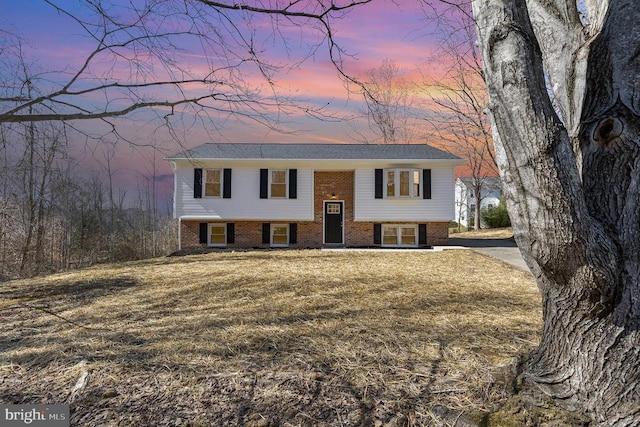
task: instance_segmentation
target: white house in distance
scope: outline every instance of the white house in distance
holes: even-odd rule
[[[427,145],[299,144],[210,143],[166,157],[174,169],[174,215],[179,221],[179,244],[181,249],[200,247],[257,248],[282,247],[305,248],[336,247],[424,247],[446,243],[448,236],[448,224],[454,216],[454,166],[463,162],[456,157]]]
[[[479,184],[474,178],[468,177],[458,177],[455,182],[455,221],[465,227],[472,227],[474,222],[475,207],[477,203],[477,198],[475,193],[477,188],[481,186],[480,201],[480,210],[500,205],[500,199],[502,195],[502,189],[501,182],[499,177],[489,177],[481,178]]]

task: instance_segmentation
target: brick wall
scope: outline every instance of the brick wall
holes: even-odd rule
[[[439,245],[443,245],[447,244],[448,240],[448,230],[449,222],[431,222],[427,224],[427,242],[429,246]]]
[[[354,171],[324,171],[320,172],[316,171],[314,174],[314,223],[318,225],[317,231],[320,233],[317,238],[322,243],[323,239],[324,215],[324,202],[332,200],[344,201],[343,216],[344,242],[346,246],[355,246],[351,239],[350,232],[354,226],[354,185],[355,175]]]
[[[191,221],[181,221],[180,224],[181,248],[191,248],[201,246],[199,243],[199,222]]]

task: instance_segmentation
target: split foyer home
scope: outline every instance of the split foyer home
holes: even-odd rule
[[[299,144],[209,143],[167,157],[174,170],[174,215],[179,221],[179,244],[181,249],[203,246],[227,248],[260,248],[383,247],[424,247],[447,243],[449,222],[454,216],[454,165],[463,162],[456,157],[427,145]]]

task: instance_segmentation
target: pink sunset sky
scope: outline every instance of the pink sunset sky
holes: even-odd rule
[[[348,89],[328,57],[325,43],[316,52],[294,68],[276,72],[273,78],[278,95],[287,96],[306,105],[322,107],[333,118],[324,120],[299,114],[281,115],[278,125],[284,133],[263,126],[250,120],[238,120],[235,116],[210,114],[203,119],[188,116],[170,133],[157,121],[158,111],[139,111],[123,119],[117,119],[118,130],[128,141],[110,139],[115,145],[115,156],[113,160],[122,187],[133,188],[152,173],[154,157],[158,187],[163,194],[171,194],[172,173],[168,163],[160,160],[166,155],[207,142],[359,143],[358,134],[366,131],[367,125],[362,116],[364,109],[362,95]],[[437,53],[438,40],[435,23],[425,19],[429,11],[419,1],[397,1],[375,0],[368,4],[356,7],[343,18],[331,21],[335,40],[350,56],[344,56],[344,70],[351,76],[363,79],[369,70],[380,67],[384,59],[392,60],[404,73],[416,73],[420,66],[424,73],[426,61]],[[77,23],[43,0],[1,0],[0,29],[21,36],[26,56],[37,69],[46,71],[45,77],[55,82],[56,74],[69,74],[81,65],[95,44]],[[268,34],[262,38],[263,57],[276,64],[294,64],[309,51],[308,45],[319,42],[319,34],[306,26],[289,26],[282,24],[280,36],[289,44],[289,49],[284,49],[282,40],[270,39]],[[88,175],[104,166],[105,153],[114,149],[111,145],[78,137],[71,151]],[[196,49],[178,56],[183,66],[193,70],[206,69],[210,63]],[[102,133],[105,125],[96,121],[76,121],[74,125],[91,133]],[[80,14],[84,13],[77,0],[51,1],[69,11]],[[246,75],[247,81],[264,86],[255,75]],[[117,70],[112,77],[117,79]],[[246,23],[238,22],[241,27]]]

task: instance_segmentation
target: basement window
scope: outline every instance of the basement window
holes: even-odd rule
[[[271,247],[289,247],[289,224],[271,224]]]
[[[226,246],[227,239],[226,236],[227,224],[221,224],[217,223],[215,224],[210,224],[209,229],[209,246],[213,246],[220,247]]]
[[[418,247],[417,230],[417,225],[382,225],[382,232],[383,237],[382,242],[382,246],[393,247]]]

